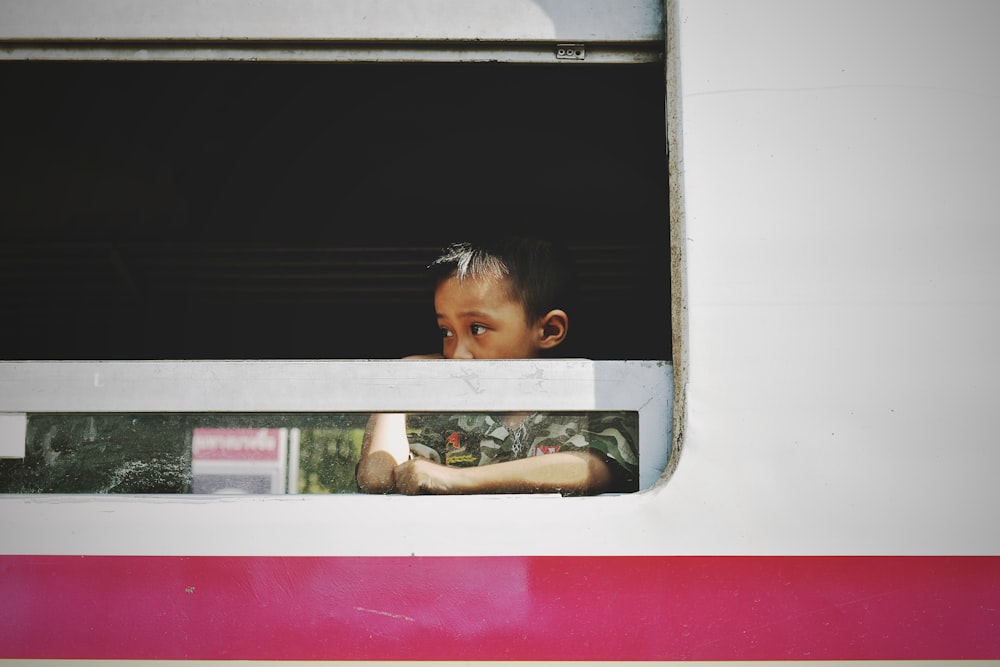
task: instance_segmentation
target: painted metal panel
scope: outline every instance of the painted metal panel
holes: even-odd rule
[[[281,660],[462,661],[476,660],[553,661],[741,660],[823,660],[1000,659],[1000,637],[995,628],[995,609],[1000,597],[1000,558],[926,557],[919,558],[739,557],[496,557],[465,558],[17,557],[0,557],[0,591],[6,604],[0,609],[0,643],[5,655],[33,659]]]
[[[897,554],[1000,554],[1000,533],[983,527],[1000,500],[993,474],[1000,464],[990,419],[1000,319],[995,287],[1000,278],[990,250],[998,243],[993,183],[1000,182],[998,110],[1000,49],[987,28],[996,22],[995,4],[967,1],[958,6],[891,4],[873,15],[858,3],[853,13],[816,4],[773,1],[751,6],[719,1],[676,4],[684,208],[683,252],[687,261],[687,410],[684,453],[670,482],[631,497],[583,499],[418,499],[422,511],[447,512],[468,539],[457,545],[444,527],[398,519],[406,498],[338,498],[338,509],[368,520],[338,519],[345,528],[366,532],[364,543],[347,546],[328,538],[307,538],[287,528],[325,520],[321,502],[255,501],[253,515],[293,553],[410,553]],[[40,547],[59,553],[173,552],[183,548],[151,534],[148,546],[137,547],[127,532],[152,517],[166,525],[189,526],[188,541],[210,554],[229,547],[254,554],[252,513],[239,503],[173,504],[165,509],[146,499],[4,500],[19,505],[13,526],[88,524],[93,542],[43,532],[9,552]],[[949,24],[948,50],[926,50]],[[537,522],[519,521],[526,511],[538,514]]]
[[[992,415],[1000,317],[995,184],[999,182],[1000,48],[992,34],[1000,9],[994,2],[845,2],[678,0],[674,7],[683,150],[683,254],[687,262],[685,379],[688,392],[683,458],[669,483],[636,495],[595,498],[378,498],[211,500],[68,498],[3,499],[1,543],[9,600],[58,600],[72,584],[78,609],[93,610],[105,597],[79,572],[103,572],[122,622],[79,633],[78,655],[186,656],[172,635],[156,647],[113,630],[138,626],[148,643],[159,639],[153,619],[126,615],[132,592],[165,587],[141,598],[143,614],[187,604],[204,591],[187,574],[221,585],[224,598],[165,617],[183,630],[197,618],[230,619],[228,600],[272,603],[287,613],[313,602],[317,625],[354,613],[358,623],[311,634],[312,647],[341,631],[341,653],[312,652],[312,657],[395,657],[621,659],[707,659],[910,660],[999,659],[996,634],[998,463]],[[335,560],[321,557],[318,578],[289,577],[290,556],[362,556],[370,569],[357,578],[328,576]],[[511,556],[510,560],[472,561],[460,577],[435,571],[435,557]],[[404,587],[372,587],[379,556],[394,556]],[[136,555],[124,585],[104,557],[91,561],[81,555]],[[445,655],[451,622],[462,624],[465,651]],[[232,648],[267,638],[228,624]],[[433,630],[391,643],[411,623],[428,623]],[[453,596],[424,615],[421,603],[443,590]],[[601,653],[628,630],[633,641],[613,655]],[[251,557],[226,572],[214,570],[236,554]],[[371,654],[364,622],[383,639]],[[169,577],[144,557],[168,557]],[[48,633],[28,639],[33,650],[50,644]],[[260,642],[240,656],[262,656]],[[541,566],[533,555],[559,556]],[[565,633],[545,633],[547,620]]]
[[[798,551],[836,552],[848,546],[857,553],[1000,553],[1000,533],[989,526],[1000,500],[994,472],[1000,468],[993,404],[1000,361],[1000,278],[997,185],[1000,180],[1000,45],[992,30],[1000,21],[1000,5],[993,2],[840,2],[679,0],[676,4],[686,221],[680,249],[687,261],[687,415],[683,458],[665,495],[682,507],[666,529],[678,541],[705,552]]]

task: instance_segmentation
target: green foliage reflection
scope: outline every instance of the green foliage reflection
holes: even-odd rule
[[[294,493],[352,493],[357,491],[354,475],[368,414],[346,413],[340,414],[29,414],[24,460],[0,460],[0,493],[70,493],[177,494],[190,493],[192,486],[192,433],[195,428],[271,428],[298,429],[300,437],[299,477],[290,490]]]

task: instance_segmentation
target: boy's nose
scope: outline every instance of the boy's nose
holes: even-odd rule
[[[455,346],[452,358],[455,359],[475,359],[467,344],[460,339]]]

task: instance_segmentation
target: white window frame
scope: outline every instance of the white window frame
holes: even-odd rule
[[[530,0],[341,0],[321,3],[299,0],[108,0],[5,0],[0,6],[0,59],[167,60],[248,60],[382,62],[571,62],[610,63],[651,62],[663,58],[663,4],[658,0],[548,0],[543,3]]]
[[[648,498],[655,498],[670,453],[673,394],[673,366],[661,361],[512,360],[506,361],[336,361],[0,362],[0,412],[11,414],[49,413],[194,412],[291,412],[597,410],[637,410],[639,414],[640,492],[569,499],[552,494],[406,497],[356,494],[247,496],[63,494],[0,495],[0,554],[238,555],[424,555],[560,553],[577,543],[585,545],[596,526],[613,524],[619,532],[637,537],[651,528]],[[601,547],[629,552],[631,539]]]
[[[676,463],[681,438],[674,436],[674,366],[666,361],[511,360],[507,361],[320,361],[0,362],[0,407],[7,433],[24,431],[25,414],[36,412],[260,412],[614,410],[638,411],[640,434],[640,492],[579,498],[539,495],[408,497],[353,494],[330,496],[134,496],[62,495],[0,496],[0,554],[296,555],[527,555],[593,551],[596,528],[619,538],[599,541],[602,554],[634,554],[640,536],[659,532],[659,492]],[[0,60],[420,62],[481,62],[586,64],[663,62],[664,54],[664,3],[659,0],[354,0],[321,3],[293,0],[10,0],[0,4]],[[674,356],[678,358],[681,320],[680,258],[674,255]],[[671,187],[680,182],[672,166]],[[668,87],[673,86],[668,58]],[[683,393],[676,410],[683,413]]]
[[[466,361],[460,360],[296,361],[60,361],[0,362],[0,413],[14,416],[35,413],[259,413],[605,411],[636,411],[639,416],[640,442],[640,489],[649,488],[667,467],[671,442],[673,389],[672,368],[668,362],[650,361],[530,360]],[[5,451],[13,451],[16,443],[0,443]]]

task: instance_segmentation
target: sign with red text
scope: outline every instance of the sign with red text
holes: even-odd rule
[[[257,429],[243,428],[195,428],[192,437],[192,459],[198,461],[217,460],[240,461],[279,461],[281,446],[281,430],[262,428]]]
[[[287,471],[288,434],[286,429],[264,428],[194,428],[192,434],[192,492],[198,494],[281,494],[286,492]]]

